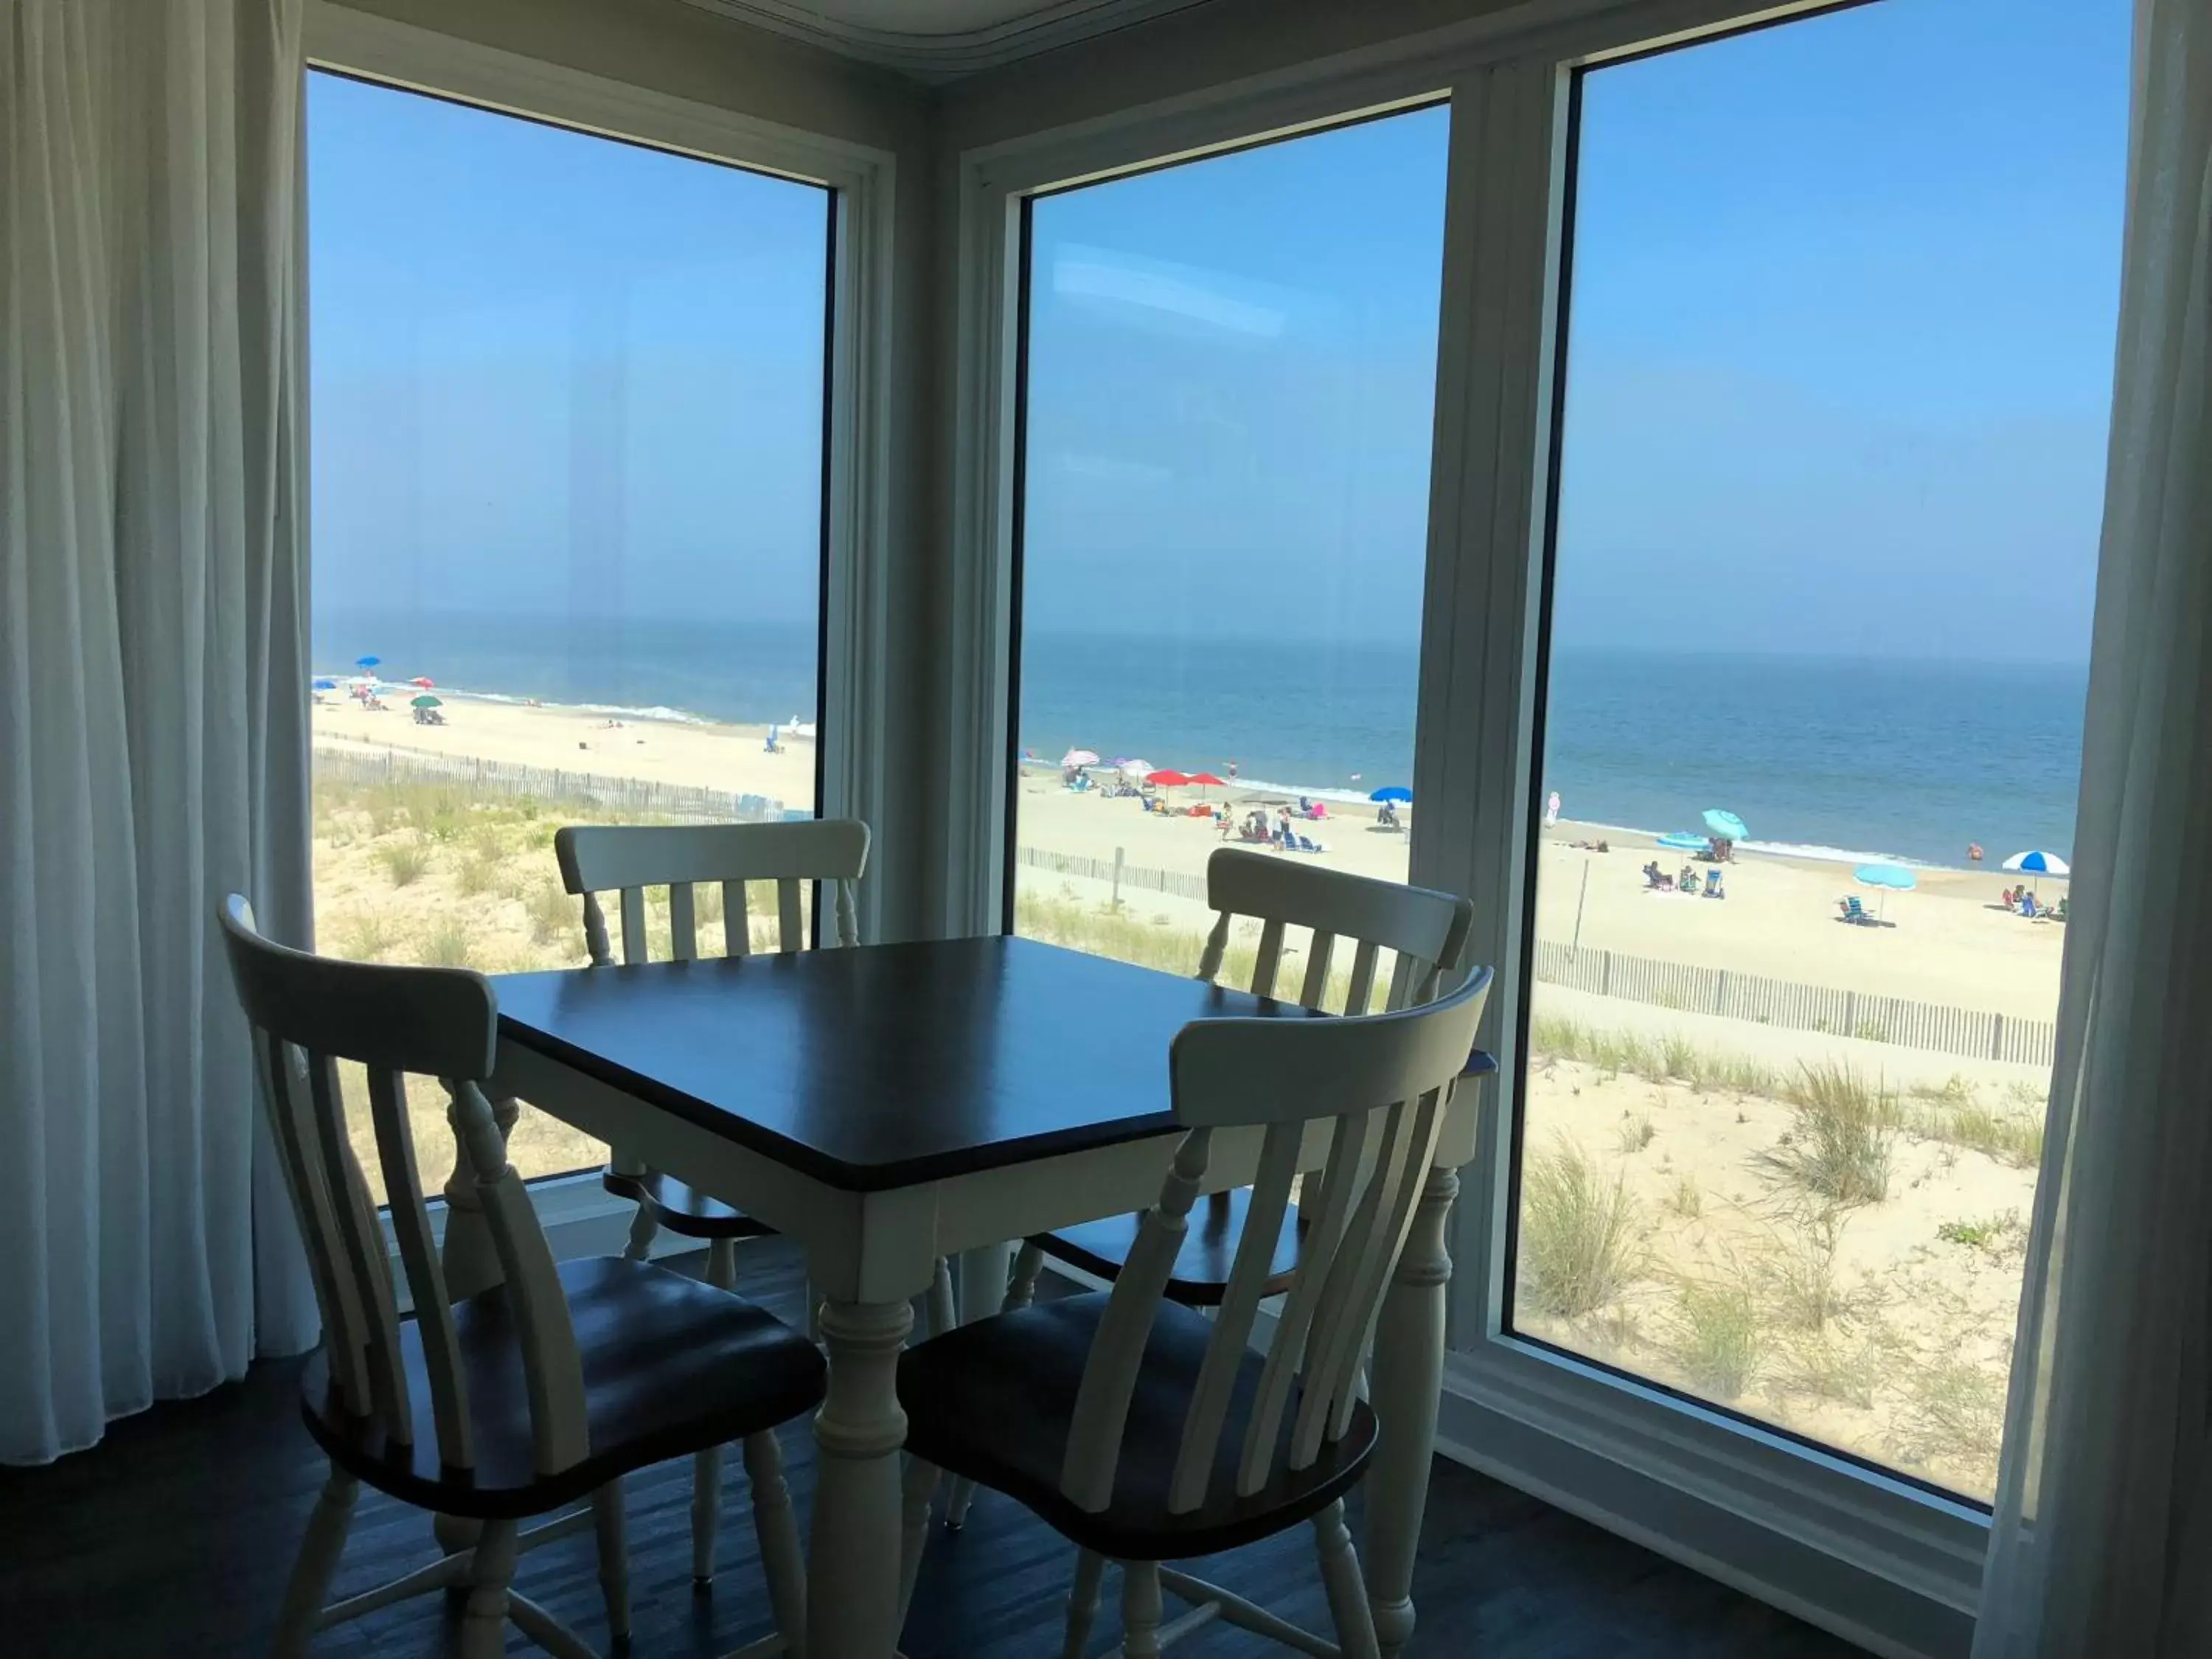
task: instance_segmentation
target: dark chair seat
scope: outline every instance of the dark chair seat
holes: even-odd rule
[[[1289,1470],[1283,1457],[1270,1484],[1247,1498],[1236,1494],[1236,1467],[1264,1361],[1249,1353],[1238,1374],[1206,1500],[1194,1512],[1170,1514],[1166,1499],[1187,1411],[1214,1325],[1201,1315],[1169,1302],[1159,1306],[1131,1403],[1116,1483],[1109,1508],[1095,1515],[1079,1509],[1059,1490],[1062,1464],[1085,1364],[1109,1297],[1093,1293],[1039,1304],[967,1325],[908,1350],[899,1364],[899,1394],[908,1419],[908,1449],[930,1463],[1014,1497],[1076,1544],[1118,1561],[1154,1561],[1197,1557],[1253,1542],[1324,1510],[1357,1482],[1373,1446],[1376,1420],[1364,1402],[1356,1406],[1348,1431],[1304,1470]],[[1297,1406],[1294,1390],[1280,1431],[1286,1443]]]
[[[591,1450],[584,1462],[552,1476],[537,1473],[521,1356],[507,1291],[498,1288],[455,1304],[453,1312],[475,1436],[473,1470],[441,1468],[419,1325],[411,1320],[399,1327],[414,1427],[412,1445],[394,1443],[371,1421],[344,1415],[330,1385],[326,1352],[317,1352],[303,1374],[303,1414],[311,1434],[335,1462],[364,1483],[419,1508],[480,1519],[521,1519],[579,1500],[626,1472],[773,1428],[821,1402],[827,1373],[820,1352],[796,1332],[744,1298],[649,1263],[597,1257],[559,1266],[581,1363]]]
[[[1169,1299],[1189,1307],[1216,1307],[1221,1304],[1237,1251],[1241,1247],[1251,1194],[1249,1188],[1207,1195],[1192,1209],[1187,1234],[1164,1292]],[[1109,1281],[1119,1276],[1134,1244],[1141,1215],[1123,1214],[1034,1237],[1028,1241],[1048,1257]],[[1300,1223],[1296,1205],[1287,1207],[1271,1260],[1265,1295],[1280,1295],[1289,1288],[1298,1260]]]
[[[759,1220],[659,1170],[632,1175],[608,1167],[603,1174],[603,1187],[613,1195],[652,1206],[659,1226],[681,1236],[704,1240],[738,1240],[772,1235],[774,1230]]]

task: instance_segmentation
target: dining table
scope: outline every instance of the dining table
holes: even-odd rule
[[[1150,1206],[1181,1135],[1170,1106],[1170,1042],[1188,1021],[1215,1017],[1327,1018],[1282,1001],[1014,936],[984,937],[495,975],[499,1039],[491,1092],[509,1124],[520,1101],[760,1218],[803,1251],[828,1363],[827,1395],[812,1423],[818,1455],[809,1546],[806,1650],[812,1659],[895,1659],[933,1482],[906,1478],[896,1366],[942,1260],[968,1267],[969,1317],[993,1310],[979,1290],[1012,1240]],[[1368,1383],[1380,1431],[1366,1485],[1362,1557],[1383,1653],[1399,1653],[1413,1630],[1413,1571],[1433,1449],[1445,1337],[1446,1225],[1486,1091],[1458,1088],[1376,1326]],[[495,1282],[498,1271],[480,1211],[456,1182],[445,1237],[449,1277],[456,1287]],[[1218,1191],[1249,1183],[1261,1146],[1258,1130],[1215,1133],[1205,1182]],[[1325,1123],[1308,1137],[1305,1168],[1317,1168],[1326,1154]]]

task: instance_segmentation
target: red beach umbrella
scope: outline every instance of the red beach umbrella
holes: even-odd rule
[[[1194,781],[1189,775],[1170,769],[1164,769],[1147,773],[1145,780],[1147,783],[1164,787],[1181,787]]]
[[[434,682],[430,677],[424,676],[416,678],[410,683],[418,688],[427,690],[434,687]]]

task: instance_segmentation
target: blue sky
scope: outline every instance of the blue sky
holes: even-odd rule
[[[2125,0],[1878,0],[1878,3],[1595,72],[1585,81],[1556,622],[1561,643],[2076,659],[2086,654],[2118,266],[2130,10]],[[817,528],[824,198],[819,191],[319,76],[309,103],[317,603],[811,620]],[[1030,628],[1406,641],[1419,627],[1448,116],[1431,109],[1068,193],[1036,204],[1026,590]]]

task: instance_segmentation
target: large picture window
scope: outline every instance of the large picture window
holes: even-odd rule
[[[830,191],[320,72],[310,76],[308,117],[313,483],[314,878],[319,948],[343,957],[514,971],[583,961],[579,905],[562,891],[550,842],[562,823],[781,817],[816,810]],[[512,1139],[516,1167],[536,1176],[595,1163],[602,1149],[526,1109]],[[418,1138],[433,1162],[451,1137],[428,1129]]]
[[[1039,198],[1028,204],[1016,760],[1012,819],[1011,922],[1017,933],[1186,974],[1196,967],[1207,921],[1205,866],[1215,848],[1248,844],[1278,857],[1406,879],[1449,112],[1431,106]]]
[[[2125,161],[2130,9],[2118,1],[2024,6],[1990,0],[1888,0],[1583,73],[1579,84],[1559,489],[1543,708],[1509,1328],[1978,1500],[1992,1492],[2052,1056],[2101,505]]]

